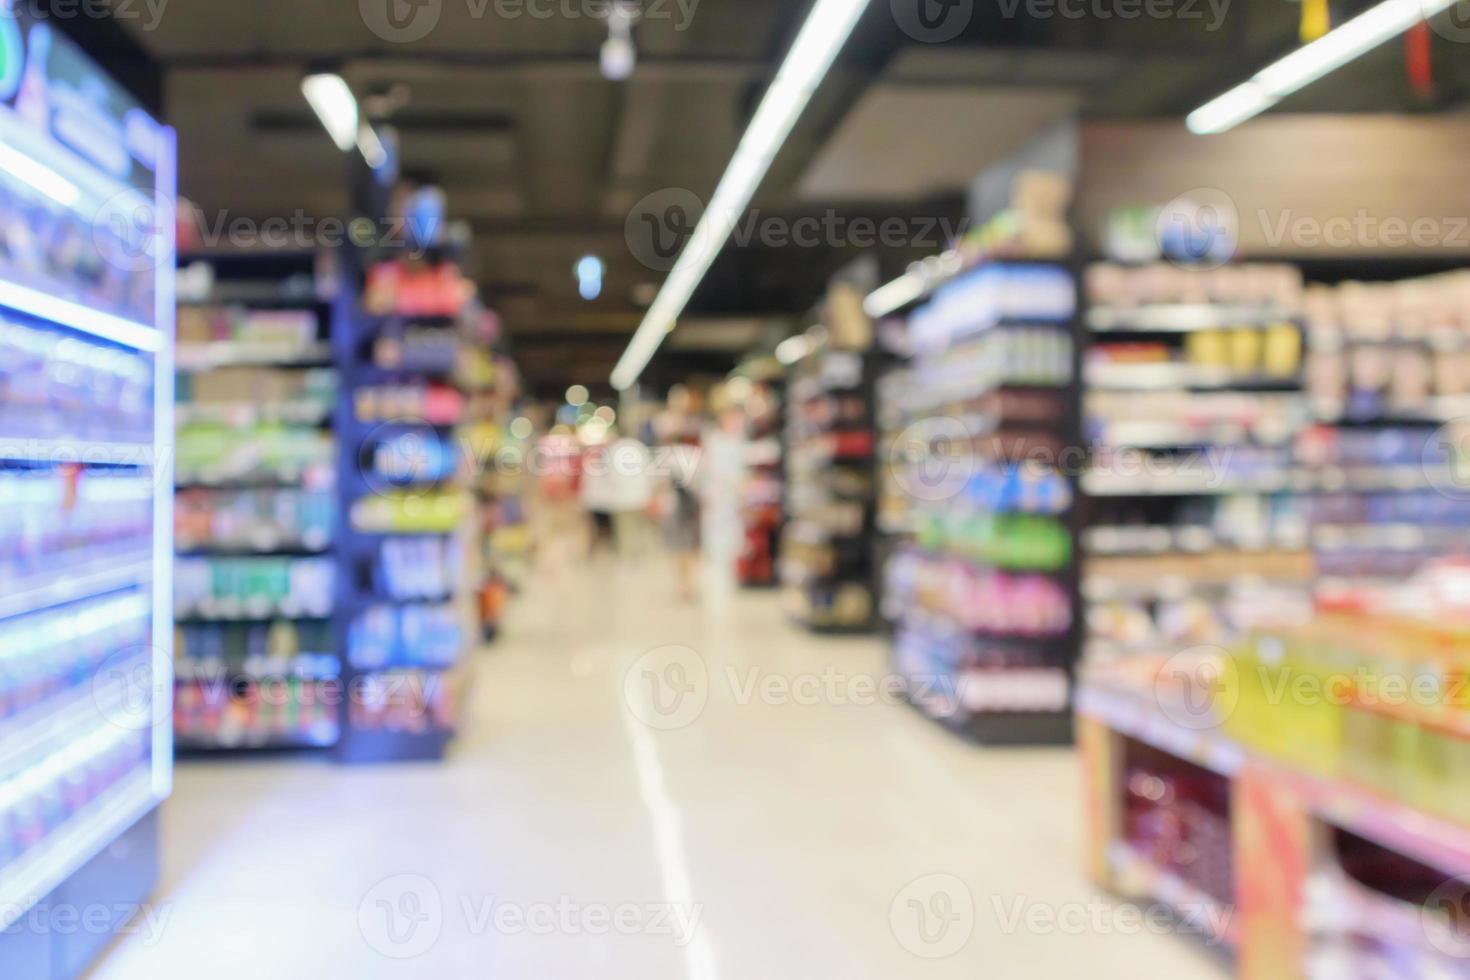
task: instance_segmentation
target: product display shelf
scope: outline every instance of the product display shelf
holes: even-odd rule
[[[1173,874],[1153,866],[1145,876],[1136,875],[1139,848],[1123,839],[1123,779],[1130,745],[1145,745],[1212,771],[1229,785],[1232,860],[1235,871],[1229,942],[1236,950],[1236,973],[1243,977],[1308,977],[1309,930],[1332,926],[1347,930],[1356,915],[1341,895],[1308,914],[1308,903],[1322,901],[1317,880],[1340,875],[1325,838],[1340,829],[1432,870],[1444,882],[1470,873],[1470,823],[1425,811],[1344,777],[1314,773],[1252,748],[1178,702],[1161,687],[1107,676],[1083,680],[1078,697],[1079,742],[1085,772],[1088,867],[1095,881],[1121,894],[1174,905],[1193,888]],[[1437,955],[1428,936],[1440,926],[1436,909],[1408,908],[1407,917],[1414,927],[1398,936],[1427,959]],[[1384,908],[1396,905],[1379,895],[1375,920],[1382,926]],[[1464,963],[1448,955],[1440,970]],[[1195,911],[1205,906],[1198,897],[1184,906]],[[1451,972],[1424,976],[1459,976]]]
[[[505,342],[499,318],[485,311],[467,336],[459,382],[465,397],[465,410],[457,433],[466,458],[475,505],[472,545],[465,553],[467,581],[474,582],[479,634],[487,643],[496,639],[513,592],[524,581],[529,543],[522,489],[524,475],[516,465],[501,466],[502,451],[520,452],[525,446],[511,431],[515,405],[520,397],[520,380],[516,365],[504,348]]]
[[[38,980],[68,980],[81,975],[153,889],[158,877],[158,806],[172,793],[173,749],[168,700],[172,654],[171,604],[173,531],[174,245],[165,216],[176,195],[177,137],[79,47],[46,8],[17,4],[4,8],[4,49],[11,83],[0,94],[4,165],[0,188],[5,245],[0,251],[0,631],[0,974]]]
[[[920,294],[908,308],[910,364],[885,376],[881,390],[883,526],[893,542],[885,564],[884,619],[892,623],[895,670],[908,680],[910,703],[934,720],[980,744],[1057,744],[1071,741],[1072,672],[1080,644],[1078,588],[1081,454],[1079,400],[1080,321],[1077,276],[1070,263],[993,257],[940,279],[938,289]]]
[[[1300,272],[1290,266],[1249,264],[1218,270],[1097,263],[1087,269],[1089,347],[1083,372],[1085,425],[1093,459],[1082,483],[1090,501],[1084,575],[1088,658],[1112,659],[1165,647],[1229,643],[1239,630],[1240,608],[1306,599],[1316,573],[1309,522],[1310,494],[1327,485],[1372,487],[1398,483],[1405,475],[1373,467],[1329,468],[1301,464],[1298,447],[1309,420],[1302,388],[1305,371]]]
[[[743,522],[743,545],[737,568],[739,583],[746,588],[769,588],[779,585],[780,540],[783,523],[785,437],[783,408],[785,387],[779,376],[767,377],[757,375],[742,407],[746,424],[740,508]]]
[[[343,380],[335,419],[340,432],[338,533],[339,539],[334,625],[344,660],[345,699],[337,757],[347,763],[441,760],[455,734],[458,703],[468,679],[470,638],[477,634],[468,539],[475,513],[474,494],[467,484],[459,426],[464,417],[465,393],[460,371],[463,334],[478,311],[457,300],[454,315],[442,309],[397,313],[392,293],[374,298],[371,285],[365,299],[346,289],[335,307],[334,345]],[[379,265],[368,278],[383,274]]]
[[[317,298],[314,254],[265,251],[188,256],[182,268],[179,316],[181,351],[177,412],[180,453],[177,511],[175,738],[180,751],[200,752],[328,747],[339,735],[335,707],[343,697],[340,656],[329,629],[333,597],[336,447],[333,425],[338,379],[331,365],[331,308]]]
[[[1463,530],[1470,519],[1470,482],[1465,479],[1469,429],[1464,411],[1470,390],[1470,273],[1455,271],[1406,280],[1378,278],[1401,272],[1392,262],[1367,269],[1357,262],[1350,267],[1354,275],[1374,274],[1374,280],[1326,282],[1308,285],[1303,304],[1309,339],[1307,392],[1313,423],[1301,441],[1303,463],[1347,472],[1372,470],[1397,476],[1393,486],[1367,486],[1349,479],[1338,485],[1323,486],[1312,502],[1313,543],[1322,579],[1337,583],[1408,576],[1435,558],[1466,554]],[[1320,262],[1312,272],[1326,278],[1336,270]]]
[[[785,392],[784,508],[786,521],[781,533],[779,568],[783,605],[790,618],[815,633],[870,633],[875,625],[875,571],[871,546],[875,515],[873,477],[875,438],[872,413],[873,355],[862,350],[834,349],[822,342],[792,366]]]

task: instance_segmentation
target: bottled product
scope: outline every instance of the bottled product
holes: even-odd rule
[[[331,559],[313,558],[259,557],[241,558],[178,558],[175,568],[175,603],[177,615],[182,618],[271,618],[277,616],[324,617],[331,614],[336,566]]]

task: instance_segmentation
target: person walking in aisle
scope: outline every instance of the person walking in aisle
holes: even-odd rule
[[[697,411],[696,396],[684,385],[676,385],[670,391],[665,412],[659,418],[656,426],[661,444],[672,449],[676,462],[689,462],[687,466],[673,465],[666,492],[668,502],[665,520],[665,541],[675,560],[681,596],[688,602],[698,597],[701,511],[698,483],[702,423]]]
[[[581,525],[579,493],[580,455],[575,438],[568,429],[559,425],[539,441],[535,450],[536,494],[531,514],[535,531],[534,538],[538,565],[550,581],[563,582],[571,568],[578,529]]]
[[[616,509],[618,488],[612,471],[608,445],[589,445],[583,455],[580,500],[590,520],[587,553],[589,560],[603,551],[611,553],[615,546],[613,514]]]
[[[634,437],[620,436],[613,430],[614,437],[605,454],[610,488],[609,497],[618,555],[626,559],[643,557],[648,536],[648,514],[653,496],[652,468],[653,458],[648,446]]]

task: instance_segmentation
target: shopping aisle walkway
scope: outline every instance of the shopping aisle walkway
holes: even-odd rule
[[[95,974],[105,980],[206,975],[210,980],[426,978],[598,978],[725,980],[836,978],[1027,978],[1052,976],[1218,978],[1223,962],[1188,937],[1156,934],[1087,885],[1079,872],[1078,773],[1071,752],[979,750],[959,742],[899,705],[864,703],[885,662],[879,640],[815,640],[782,621],[774,594],[746,593],[700,608],[681,605],[663,568],[609,566],[523,597],[501,644],[481,658],[466,734],[448,765],[346,770],[323,762],[253,761],[183,765],[164,819],[166,874],[151,924],[122,942]]]

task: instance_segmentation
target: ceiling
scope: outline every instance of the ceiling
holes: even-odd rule
[[[473,274],[510,329],[516,356],[532,383],[548,393],[574,381],[602,387],[663,272],[642,262],[626,234],[646,196],[683,188],[703,200],[712,192],[751,112],[811,6],[807,0],[648,0],[638,29],[639,69],[626,84],[603,80],[596,62],[607,24],[593,15],[603,0],[416,0],[366,0],[308,4],[295,0],[171,0],[152,30],[124,22],[164,68],[166,116],[179,129],[181,190],[210,216],[340,215],[346,210],[344,162],[303,101],[298,82],[308,68],[331,65],[364,98],[396,87],[406,97],[387,116],[401,134],[403,167],[436,175],[448,191],[451,215],[471,221],[475,234]],[[1279,0],[1227,0],[1218,30],[1206,30],[1209,0],[1176,0],[1205,12],[1203,19],[1127,20],[1096,14],[1118,0],[1073,0],[1069,9],[1093,11],[1081,19],[1032,15],[1052,9],[1033,0],[978,3],[962,34],[944,44],[920,43],[898,26],[905,0],[872,0],[864,19],[777,159],[755,203],[763,215],[959,217],[967,178],[1049,120],[1074,108],[1094,116],[1177,116],[1291,46],[1298,5]],[[837,242],[810,247],[754,241],[725,249],[691,306],[689,335],[654,363],[656,373],[718,367],[751,342],[750,321],[805,315],[831,273],[860,250]],[[1470,70],[1462,46],[1435,36],[1441,92],[1428,103],[1416,100],[1403,80],[1402,47],[1392,43],[1287,102],[1292,111],[1446,109],[1470,93]],[[572,267],[583,254],[598,253],[608,264],[604,295],[592,303],[579,299]],[[406,22],[419,39],[394,42],[383,3],[430,19]],[[898,267],[926,248],[888,249],[887,264]]]

